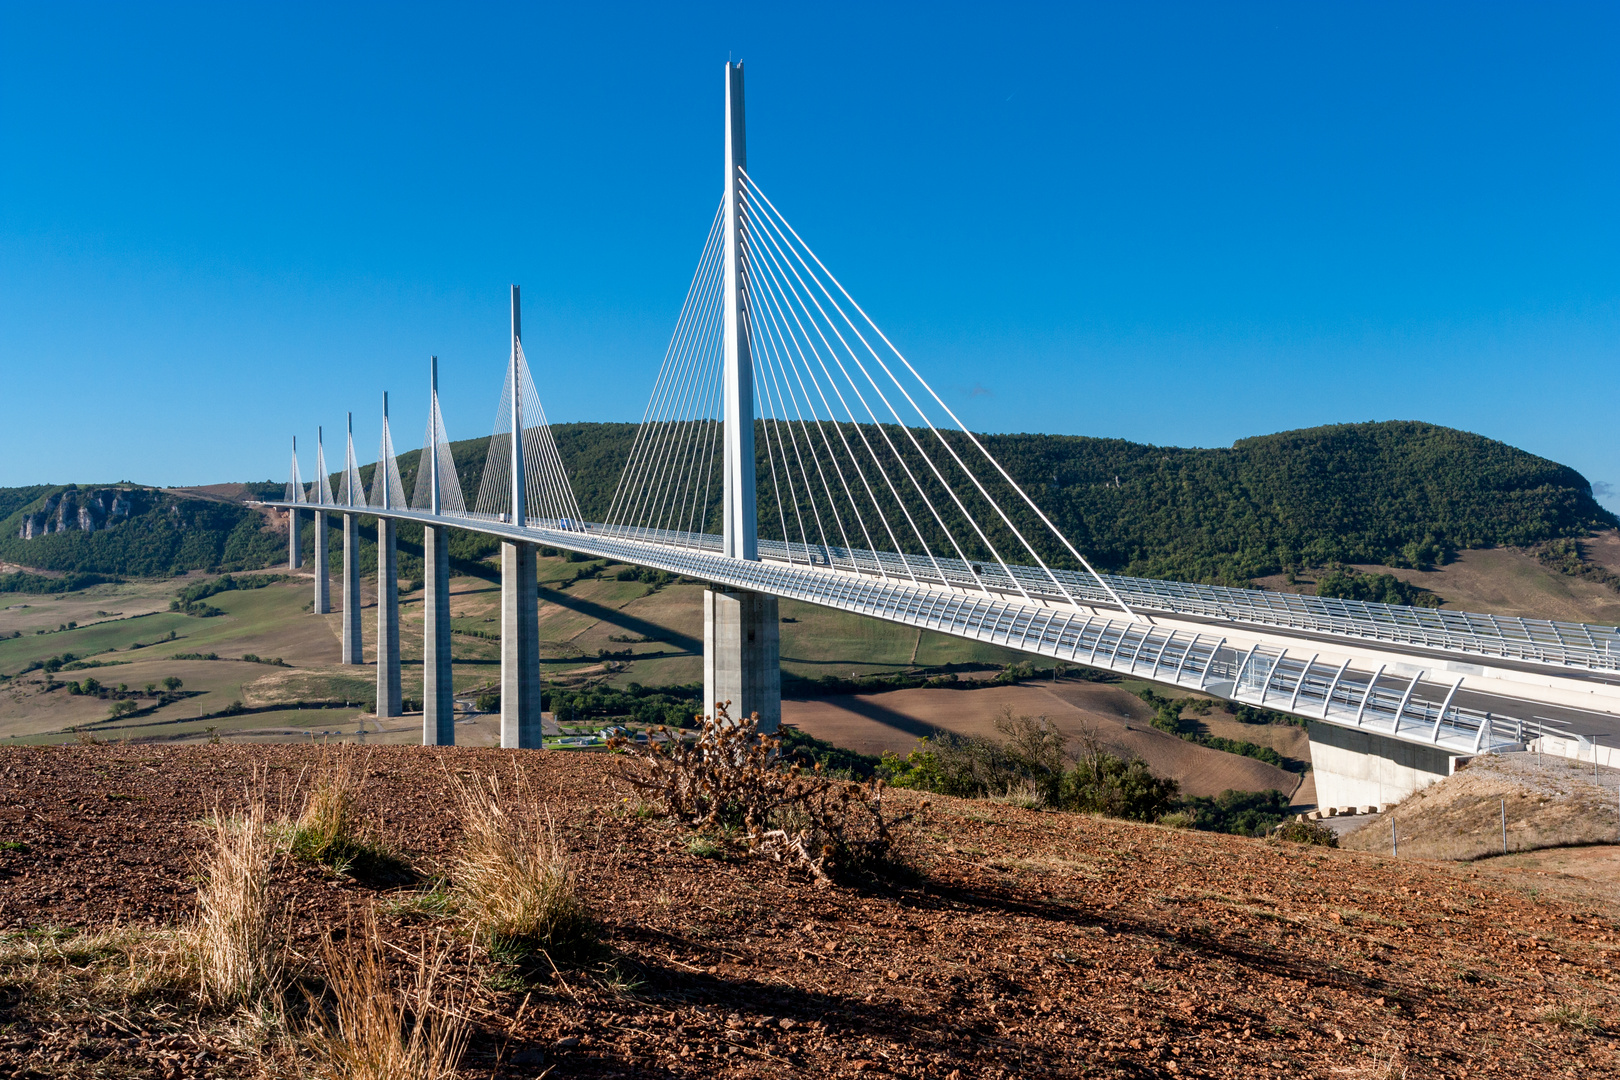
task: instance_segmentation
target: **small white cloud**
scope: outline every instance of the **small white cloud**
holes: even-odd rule
[[[1594,497],[1599,498],[1605,498],[1615,494],[1615,490],[1614,486],[1607,482],[1601,481],[1592,481],[1591,486]]]

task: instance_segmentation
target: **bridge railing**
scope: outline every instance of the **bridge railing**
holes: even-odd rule
[[[1256,646],[1245,650],[1229,646],[1223,637],[1144,622],[1064,604],[1036,605],[1014,596],[964,588],[942,588],[919,573],[920,581],[881,579],[863,553],[836,548],[793,552],[767,550],[759,562],[723,558],[712,534],[613,529],[563,518],[530,518],[520,530],[499,514],[439,515],[405,511],[390,515],[423,522],[443,521],[501,536],[550,545],[830,607],[1223,696],[1232,700],[1465,754],[1503,748],[1543,734],[1566,734],[1544,724],[1493,716],[1453,705],[1445,687],[1426,690],[1420,680],[1338,668]],[[831,572],[861,566],[861,573]]]
[[[1620,628],[1357,601],[1104,574],[1103,579],[1134,609],[1445,650],[1451,652],[1620,672]],[[774,561],[874,575],[912,583],[1021,595],[1047,602],[1078,600],[1101,607],[1117,606],[1095,579],[1077,571],[1056,570],[1050,575],[1039,568],[905,554],[760,539],[760,557]],[[703,551],[721,551],[721,537],[707,533],[615,528],[612,534],[651,543],[667,543]]]
[[[1267,657],[1256,651],[1223,650],[1210,667],[1209,688],[1237,702],[1355,728],[1413,743],[1426,743],[1449,752],[1476,753],[1516,748],[1542,735],[1579,739],[1559,727],[1540,721],[1501,716],[1451,703],[1447,688],[1398,675],[1381,683],[1382,670],[1370,673],[1304,663],[1291,672],[1281,656]],[[1434,691],[1439,690],[1443,700],[1434,700]]]

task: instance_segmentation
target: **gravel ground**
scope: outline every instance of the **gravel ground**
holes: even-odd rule
[[[1430,864],[936,797],[904,842],[912,878],[822,888],[772,862],[695,856],[678,824],[631,812],[610,757],[562,753],[378,748],[369,755],[362,809],[382,835],[429,877],[444,867],[458,840],[448,770],[523,770],[562,828],[590,906],[603,925],[606,952],[586,967],[524,974],[464,948],[453,968],[479,1019],[464,1076],[898,1076],[948,1079],[1081,1076],[1366,1077],[1620,1075],[1613,965],[1620,939],[1614,908],[1549,895],[1476,865]],[[41,927],[174,926],[193,915],[199,818],[236,804],[258,776],[275,804],[291,807],[319,748],[289,746],[83,747],[0,750],[0,928],[12,937]],[[0,1074],[23,1076],[249,1076],[260,1072],[224,1019],[182,1008],[159,1023],[130,1011],[48,1008],[0,985]],[[274,888],[292,905],[295,953],[375,904],[387,938],[410,950],[434,932],[455,943],[454,927],[394,907],[407,889],[382,889],[291,864],[278,871]]]

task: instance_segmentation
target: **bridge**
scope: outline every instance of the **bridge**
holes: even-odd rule
[[[473,504],[468,507],[439,406],[437,360],[430,361],[429,421],[412,494],[405,496],[383,396],[383,434],[369,493],[361,482],[350,421],[345,462],[334,493],[319,432],[313,482],[302,482],[295,445],[285,499],[261,504],[289,514],[290,566],[300,566],[299,515],[315,516],[314,612],[330,613],[327,517],[343,519],[342,663],[361,663],[357,521],[364,514],[379,522],[377,714],[401,714],[396,534],[400,521],[424,526],[424,744],[453,745],[447,529],[469,529],[501,540],[501,741],[506,748],[541,745],[535,552],[544,545],[704,580],[704,701],[731,701],[733,715],[757,713],[766,731],[781,720],[778,601],[787,598],[1167,684],[1307,719],[1321,805],[1388,804],[1451,772],[1459,759],[1547,740],[1596,753],[1595,736],[1620,729],[1620,629],[1100,574],[851,296],[747,170],[742,64],[725,66],[723,193],[611,505],[594,521],[582,514],[546,418],[523,348],[519,288],[511,288],[510,349],[495,426]]]

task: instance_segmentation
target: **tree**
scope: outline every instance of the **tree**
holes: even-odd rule
[[[169,676],[164,679],[162,685],[171,693],[179,690],[184,683],[180,678],[173,676]]]

